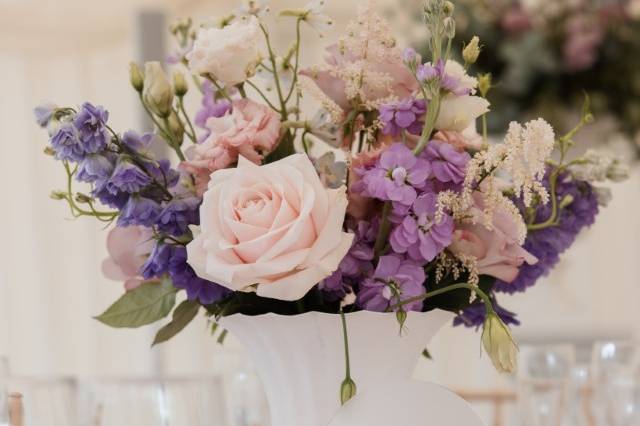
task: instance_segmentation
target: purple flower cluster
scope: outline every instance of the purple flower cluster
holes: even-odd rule
[[[231,293],[228,289],[217,284],[203,279],[197,276],[187,261],[186,249],[181,246],[167,244],[159,241],[154,248],[147,261],[142,268],[142,276],[146,279],[151,279],[167,274],[172,280],[174,287],[186,290],[188,300],[196,300],[205,306],[221,300]]]
[[[475,327],[477,331],[483,324],[486,318],[486,308],[484,304],[481,300],[477,300],[456,317],[453,322],[454,326],[463,325],[470,328]],[[496,313],[506,325],[520,325],[520,321],[516,318],[516,314],[504,308],[498,304],[494,297],[492,297],[492,305]]]
[[[452,184],[457,187],[464,182],[466,171],[466,166],[472,157],[465,151],[460,151],[450,144],[439,140],[431,140],[423,153],[423,157],[430,162],[433,175],[440,183],[447,184]]]
[[[444,90],[459,96],[471,94],[471,89],[462,85],[461,79],[446,73],[446,63],[441,59],[439,59],[434,66],[430,63],[418,65],[416,75],[419,80],[424,83],[430,83],[437,82],[440,88]]]
[[[404,131],[416,135],[420,134],[424,125],[424,117],[426,110],[426,102],[422,99],[407,98],[403,100],[392,103],[384,104],[379,107],[379,119],[384,125],[382,132],[387,135],[399,136]]]
[[[497,291],[507,293],[522,292],[535,284],[538,279],[549,274],[551,270],[560,261],[560,255],[572,245],[576,237],[583,229],[592,225],[599,210],[597,196],[592,186],[587,182],[573,179],[570,174],[566,173],[559,176],[556,187],[558,203],[568,199],[573,200],[559,213],[559,223],[555,226],[529,232],[523,248],[538,258],[538,262],[533,265],[523,264],[515,281],[509,283],[498,281],[493,288]],[[549,204],[537,206],[535,223],[541,223],[547,220],[551,214],[551,208]],[[549,186],[547,173],[545,186]]]

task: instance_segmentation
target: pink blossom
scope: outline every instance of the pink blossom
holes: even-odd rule
[[[346,71],[356,65],[363,66],[362,62],[367,61],[365,68],[367,73],[381,75],[390,78],[390,84],[368,84],[365,78],[363,90],[367,101],[381,100],[390,96],[395,96],[401,99],[408,97],[418,88],[417,82],[401,60],[402,55],[399,49],[391,49],[383,61],[369,61],[347,49],[341,49],[337,43],[327,47],[325,56],[326,68],[301,70],[301,74],[311,78],[320,89],[332,100],[344,110],[351,110],[351,102],[346,93],[347,83],[336,70]]]
[[[512,215],[504,207],[497,206],[493,216],[492,228],[488,228],[482,223],[485,207],[482,193],[475,193],[473,197],[474,205],[470,211],[472,218],[462,223],[458,223],[454,233],[453,242],[449,248],[454,254],[470,255],[476,258],[479,274],[492,276],[506,282],[511,282],[517,277],[520,266],[524,263],[533,264],[537,263],[537,258],[518,245],[518,227]]]
[[[132,226],[128,227],[116,227],[111,230],[107,237],[107,249],[110,256],[103,261],[102,270],[106,278],[117,281],[123,281],[126,290],[129,291],[135,289],[142,283],[143,279],[140,274],[140,270],[153,248],[152,232],[149,228],[138,226]]]
[[[212,172],[225,168],[237,162],[240,155],[259,165],[265,154],[271,152],[275,147],[279,139],[281,126],[278,114],[266,106],[257,103],[248,99],[241,99],[232,102],[232,111],[220,117],[212,117],[207,120],[206,126],[210,132],[209,136],[200,144],[194,145],[187,149],[186,153],[188,160],[181,164],[181,168],[195,176],[198,193],[204,192]]]
[[[434,139],[443,141],[448,143],[460,150],[472,150],[476,151],[481,149],[484,142],[482,136],[477,133],[475,121],[471,126],[461,132],[453,131],[439,131],[434,135]]]

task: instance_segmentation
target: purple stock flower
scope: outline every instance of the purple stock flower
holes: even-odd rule
[[[422,99],[407,98],[403,100],[392,103],[381,105],[379,109],[380,114],[379,117],[384,126],[382,132],[387,135],[398,136],[404,130],[412,134],[417,135],[422,132],[424,115],[426,111],[426,102]]]
[[[419,296],[425,293],[424,283],[426,278],[423,268],[414,262],[397,255],[389,255],[380,257],[378,265],[372,277],[365,279],[361,284],[357,297],[357,305],[366,310],[384,312],[392,306],[413,297]],[[421,311],[423,306],[423,301],[415,301],[402,306],[402,311]]]
[[[169,263],[172,253],[172,249],[170,245],[160,242],[158,242],[155,246],[144,265],[142,266],[141,273],[143,278],[147,280],[161,275],[168,272],[169,268]]]
[[[74,127],[72,123],[67,122],[61,124],[55,131],[55,132],[51,138],[50,143],[56,154],[56,158],[60,160],[76,161],[81,161],[86,154],[81,142],[78,130]]]
[[[560,255],[572,245],[580,231],[593,224],[599,211],[597,196],[592,186],[587,182],[573,179],[568,173],[559,176],[556,187],[558,204],[569,195],[573,201],[563,208],[559,216],[559,223],[555,226],[529,232],[523,248],[539,259],[535,265],[523,264],[520,268],[518,275],[512,283],[497,281],[494,287],[495,291],[508,293],[521,292],[534,285],[538,279],[549,274],[552,269],[560,261]],[[535,223],[541,223],[547,220],[551,214],[550,202],[546,205],[539,205],[536,210]],[[548,176],[547,172],[545,187],[549,187]],[[522,211],[525,206],[521,206]]]
[[[403,54],[403,61],[406,63],[412,63],[417,60],[418,56],[418,55],[414,48],[408,47],[404,49]]]
[[[475,327],[477,331],[483,325],[486,317],[486,309],[484,304],[482,301],[478,300],[466,308],[454,319],[453,324],[455,326],[463,325],[470,328]],[[520,325],[520,321],[516,318],[516,314],[500,306],[494,298],[492,298],[493,306],[496,313],[505,324],[510,325]]]
[[[396,143],[383,152],[373,168],[362,171],[362,182],[360,187],[362,195],[385,201],[393,201],[409,207],[415,200],[417,196],[416,188],[423,187],[431,172],[430,164],[425,160],[417,157],[404,144]]]
[[[34,109],[34,114],[37,122],[40,127],[45,128],[49,123],[56,109],[56,105],[50,103],[46,103],[38,106]]]
[[[467,95],[471,93],[471,89],[467,87],[461,86],[460,78],[447,74],[446,69],[446,63],[441,59],[436,62],[435,66],[430,63],[422,64],[417,67],[416,77],[423,83],[430,83],[436,81],[440,88],[459,96],[463,95]]]
[[[454,229],[453,217],[445,214],[438,223],[435,217],[437,209],[437,195],[433,193],[422,193],[415,201],[409,210],[402,208],[396,208],[392,219],[397,223],[390,236],[390,243],[394,252],[401,254],[407,253],[412,260],[423,262],[430,262],[451,243]]]
[[[169,263],[169,274],[173,281],[174,287],[186,290],[187,296],[189,300],[197,300],[204,305],[208,305],[221,300],[231,293],[228,289],[217,284],[203,279],[197,276],[191,267],[187,264],[187,253],[184,247],[175,246]]]
[[[152,182],[152,179],[139,167],[126,159],[121,157],[118,161],[112,176],[107,184],[107,190],[113,194],[117,194],[118,192],[137,193]]]
[[[95,106],[90,103],[86,102],[82,106],[80,111],[75,118],[73,124],[78,130],[83,149],[85,153],[96,153],[102,151],[106,146],[109,139],[109,135],[105,125],[108,119],[108,113],[102,106]]]
[[[98,154],[90,154],[80,163],[76,177],[77,181],[92,183],[98,181],[104,182],[109,179],[115,168],[115,155],[106,152],[106,155]]]
[[[185,198],[175,198],[168,203],[160,213],[157,222],[158,229],[171,235],[176,236],[182,236],[188,232],[188,226],[192,224],[199,225],[199,214],[198,209],[202,200],[197,197],[187,197]]]
[[[201,141],[207,138],[210,132],[207,127],[206,124],[209,118],[216,118],[224,116],[227,112],[231,110],[231,104],[227,99],[217,100],[215,98],[215,90],[211,82],[207,81],[204,81],[203,86],[203,94],[201,108],[196,114],[194,121],[197,126],[206,130],[206,133],[200,137]]]
[[[433,176],[440,182],[445,183],[461,184],[465,180],[466,167],[471,157],[466,151],[460,151],[447,142],[436,140],[431,140],[421,156],[430,162]]]
[[[161,210],[161,206],[156,201],[135,195],[133,195],[128,200],[124,206],[118,218],[117,225],[121,227],[136,225],[151,226],[156,224]]]
[[[326,298],[331,301],[342,300],[346,294],[351,292],[353,288],[360,280],[363,276],[373,270],[374,245],[378,232],[378,225],[377,221],[370,222],[364,221],[359,221],[353,230],[354,234],[354,238],[352,246],[341,262],[337,270],[327,278],[319,283],[319,289],[324,293]]]

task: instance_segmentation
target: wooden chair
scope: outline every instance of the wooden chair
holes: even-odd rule
[[[504,413],[505,405],[515,403],[516,399],[516,395],[514,392],[504,391],[457,391],[456,393],[461,397],[470,403],[490,403],[493,407],[493,426],[507,426],[505,422]]]

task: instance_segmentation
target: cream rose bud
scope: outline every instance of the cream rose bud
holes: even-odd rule
[[[203,202],[200,208],[200,230],[196,231],[194,240],[187,245],[188,262],[200,277],[218,283],[235,291],[245,291],[257,283],[257,295],[265,297],[290,301],[300,299],[315,285],[335,271],[352,244],[353,235],[342,231],[347,203],[345,187],[333,190],[324,188],[310,159],[305,154],[296,154],[270,164],[259,166],[240,156],[237,168],[218,170],[212,174],[208,190],[203,195]]]
[[[163,117],[168,117],[171,111],[173,99],[173,90],[167,76],[159,62],[145,62],[144,88],[143,97],[145,102],[150,109],[157,115]]]
[[[222,28],[201,28],[198,33],[192,49],[186,56],[191,71],[196,74],[210,74],[216,79],[228,85],[233,85],[243,82],[254,73],[255,68],[262,58],[261,48],[262,36],[258,20],[254,15],[246,18],[235,21],[229,25]]]

